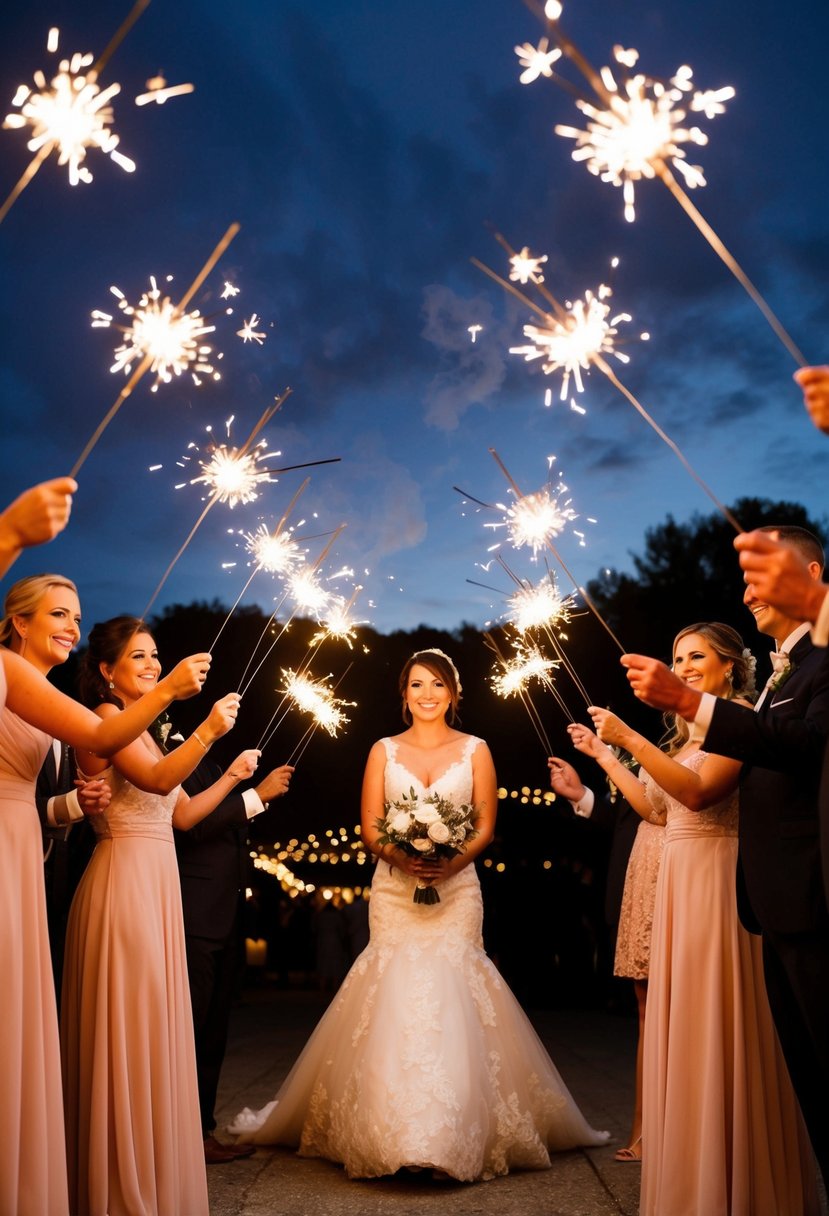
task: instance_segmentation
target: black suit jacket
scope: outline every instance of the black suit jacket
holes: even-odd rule
[[[604,911],[607,924],[614,927],[618,924],[628,862],[641,817],[619,793],[614,803],[607,794],[601,794],[594,791],[594,805],[590,820],[611,834],[611,840],[607,868]]]
[[[241,792],[233,792],[199,823],[188,831],[174,831],[181,885],[185,931],[187,935],[222,943],[231,934],[248,879],[250,865],[248,839],[248,820]],[[210,759],[205,757],[184,784],[185,791],[192,796],[209,787],[221,776],[222,769]]]
[[[744,761],[740,784],[740,842],[738,876],[738,904],[742,921],[750,930],[784,934],[811,931],[825,925],[826,904],[821,872],[818,808],[818,794],[823,756],[829,734],[829,651],[814,647],[807,634],[792,648],[793,672],[777,691],[768,695],[758,712],[718,699],[703,746],[706,750]]]

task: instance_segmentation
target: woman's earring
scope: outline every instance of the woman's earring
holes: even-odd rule
[[[111,679],[108,684],[108,686],[110,690],[114,690],[115,689],[115,685],[113,681]]]
[[[726,673],[726,678],[729,684],[733,684],[733,679],[734,677],[733,672],[733,668],[730,668]]]

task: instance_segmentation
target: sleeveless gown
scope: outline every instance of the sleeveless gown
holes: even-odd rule
[[[52,739],[3,707],[0,711],[0,1077],[3,1083],[0,1104],[0,1213],[4,1216],[66,1216],[68,1210],[64,1132],[56,1004],[46,917],[41,826],[35,803],[35,781]],[[0,707],[5,703],[5,680],[0,661]]]
[[[97,836],[96,848],[73,900],[68,923],[61,1010],[61,1027],[70,1197],[74,1216],[208,1216],[208,1200],[197,1086],[192,1018],[187,974],[179,877],[170,823],[179,788],[164,796],[139,791],[111,767],[102,774],[112,786],[109,810],[91,820]]]
[[[739,922],[736,903],[738,793],[701,813],[688,810],[643,773],[651,802],[667,810],[664,850],[657,886],[644,1038],[642,1216],[806,1216],[817,1212],[812,1155],[776,1035],[765,990],[760,937],[748,933]],[[679,761],[694,770],[701,765],[706,753],[697,750]]]
[[[259,1112],[244,1111],[230,1128],[248,1142],[298,1146],[300,1154],[342,1162],[350,1178],[390,1175],[402,1167],[434,1168],[462,1181],[486,1180],[515,1168],[549,1168],[551,1151],[605,1143],[607,1133],[594,1131],[584,1119],[518,1003],[483,950],[481,892],[474,864],[439,885],[440,903],[429,905],[413,903],[414,879],[380,861],[376,867],[369,906],[371,937],[273,1102]],[[460,805],[472,801],[472,753],[480,740],[467,736],[458,760],[428,788],[396,760],[397,744],[386,738],[385,797],[394,801],[413,787],[421,794],[434,791]]]

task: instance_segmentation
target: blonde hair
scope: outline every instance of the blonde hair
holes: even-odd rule
[[[718,622],[701,622],[683,628],[675,637],[672,648],[672,657],[681,638],[691,635],[698,635],[707,641],[720,659],[731,662],[728,690],[724,699],[740,698],[752,702],[757,697],[754,682],[755,662],[751,653],[744,645],[740,634],[728,625]],[[660,745],[670,756],[682,749],[690,736],[688,724],[675,713],[667,713],[663,716],[667,732]]]
[[[3,611],[4,615],[0,624],[0,644],[12,647],[12,643],[21,635],[14,629],[13,620],[15,616],[30,617],[36,612],[45,594],[53,587],[64,587],[78,595],[77,589],[74,583],[64,576],[52,574],[43,574],[26,577],[16,582],[9,590],[5,598]]]

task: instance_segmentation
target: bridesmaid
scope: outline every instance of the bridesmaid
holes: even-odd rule
[[[764,983],[760,938],[750,934],[738,923],[736,881],[739,762],[701,751],[699,739],[681,719],[671,718],[672,731],[663,751],[604,709],[589,708],[601,741],[627,749],[642,765],[643,782],[632,775],[606,747],[598,760],[630,801],[645,798],[653,815],[666,820],[666,839],[657,887],[644,1050],[642,1216],[804,1216],[818,1211],[811,1152],[771,1019]],[[749,705],[753,694],[753,659],[734,630],[718,622],[688,626],[676,636],[673,651],[674,672],[694,688]],[[594,745],[588,728],[576,724],[568,729],[580,751]]]
[[[104,722],[50,685],[43,673],[65,654],[77,635],[79,605],[72,585],[58,578],[59,595],[54,603],[45,596],[27,606],[9,595],[15,615],[0,622],[0,637],[24,651],[22,656],[0,644],[0,688],[7,684],[4,709],[0,709],[0,1021],[0,1076],[4,1080],[0,1109],[0,1213],[18,1216],[66,1216],[68,1209],[57,1019],[46,919],[41,828],[34,797],[36,778],[53,737],[103,753],[121,748],[139,733],[177,697],[191,696],[199,690],[211,657],[199,655],[180,664],[146,703],[118,721]],[[0,518],[0,549],[7,538]]]
[[[206,720],[174,751],[164,755],[147,732],[114,755],[111,764],[87,751],[77,755],[85,774],[106,776],[113,790],[110,806],[92,821],[97,838],[96,849],[77,890],[69,916],[61,1007],[61,1036],[71,1211],[79,1216],[207,1216],[208,1205],[179,879],[172,828],[191,828],[255,770],[259,751],[243,752],[217,782],[191,799],[179,788],[208,748],[234,726],[240,696],[234,692],[215,704]],[[123,615],[93,627],[80,672],[81,698],[105,721],[116,720],[153,696],[161,671],[154,642],[142,620]]]

